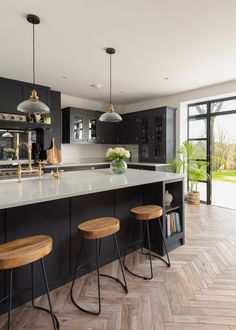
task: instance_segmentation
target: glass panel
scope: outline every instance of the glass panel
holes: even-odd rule
[[[154,137],[155,142],[154,153],[154,157],[158,159],[158,158],[162,157],[163,153],[162,151],[163,145],[163,140],[162,123],[162,115],[155,117]]]
[[[189,122],[189,138],[205,138],[207,137],[206,120],[207,119],[190,119]]]
[[[141,125],[142,139],[142,143],[148,143],[149,141],[149,129],[148,118],[142,118],[141,121]]]
[[[212,113],[216,113],[220,112],[236,110],[236,99],[232,99],[232,100],[223,101],[219,102],[212,102],[210,106],[211,110]]]
[[[200,105],[189,106],[189,116],[196,115],[208,114],[207,113],[207,104],[198,104]]]
[[[207,156],[207,141],[205,140],[201,141],[190,141],[194,144],[196,152],[196,158],[198,159],[202,159],[206,160]]]
[[[198,185],[198,190],[200,193],[200,200],[206,202],[207,200],[207,184],[202,182],[199,182]]]
[[[217,116],[211,118],[211,140],[212,160],[211,164],[212,170],[212,204],[220,206],[232,208],[236,208],[235,204],[236,188],[236,131],[235,127],[236,119],[236,114],[231,114],[229,115]]]
[[[91,119],[93,120],[89,120],[89,140],[96,140],[96,119]]]
[[[13,160],[17,159],[16,149],[18,144],[20,144],[19,151],[19,159],[22,160],[28,159],[28,150],[26,145],[21,142],[23,142],[32,145],[33,150],[32,151],[32,158],[36,157],[34,148],[35,150],[36,146],[38,149],[38,153],[41,151],[40,146],[36,141],[36,133],[35,131],[29,132],[17,130],[11,130],[7,131],[3,130],[0,130],[0,160]],[[12,137],[6,137],[5,138],[4,133],[9,132]]]
[[[83,138],[83,121],[84,120],[80,119],[74,122],[74,139],[77,140],[82,140]]]

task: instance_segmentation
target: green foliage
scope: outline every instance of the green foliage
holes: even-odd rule
[[[186,140],[177,150],[177,157],[171,161],[171,167],[174,172],[181,173],[187,175],[190,182],[190,192],[197,191],[198,187],[198,182],[207,179],[208,175],[206,170],[207,168],[208,162],[200,160],[198,160],[198,153],[193,143]]]

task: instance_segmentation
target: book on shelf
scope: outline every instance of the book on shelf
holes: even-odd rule
[[[177,212],[173,212],[166,215],[166,236],[167,238],[175,234],[176,233],[180,233],[181,231],[181,227],[179,213]]]

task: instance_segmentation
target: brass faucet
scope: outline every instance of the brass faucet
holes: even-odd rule
[[[28,153],[28,170],[29,172],[33,172],[32,165],[31,166],[32,158],[31,145],[25,142],[19,142],[21,143],[17,144],[15,152],[16,154],[17,159],[19,159],[19,149],[21,145],[25,145],[27,147]]]
[[[25,173],[38,173],[39,177],[39,181],[40,179],[41,181],[43,172],[42,169],[42,163],[40,160],[38,163],[38,167],[37,169],[33,169],[32,166],[31,161],[32,163],[31,145],[25,142],[20,142],[22,143],[17,144],[16,149],[16,155],[18,159],[19,157],[19,149],[21,145],[25,145],[27,147],[28,153],[28,169],[22,169],[22,167],[20,162],[19,160],[18,169],[18,182],[21,182],[22,174]]]

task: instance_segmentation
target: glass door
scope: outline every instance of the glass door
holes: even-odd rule
[[[236,131],[235,127],[236,119],[236,112],[235,114],[219,115],[211,117],[211,159],[212,181],[212,204],[218,206],[236,209],[235,199],[236,193]]]
[[[197,152],[199,160],[206,160],[208,163],[207,171],[209,178],[200,182],[199,187],[202,201],[207,203],[230,208],[236,208],[236,205],[234,201],[236,193],[236,131],[235,127],[236,119],[236,96],[231,98],[215,100],[194,104],[188,106],[188,140],[192,142],[197,148]]]
[[[196,159],[200,161],[209,161],[208,149],[209,149],[208,136],[208,132],[207,109],[207,103],[200,103],[202,104],[193,105],[189,106],[188,111],[188,140],[192,142],[196,149]],[[198,185],[198,189],[200,193],[200,198],[202,202],[210,204],[209,196],[210,192],[210,186],[206,176],[206,179],[199,182]]]

